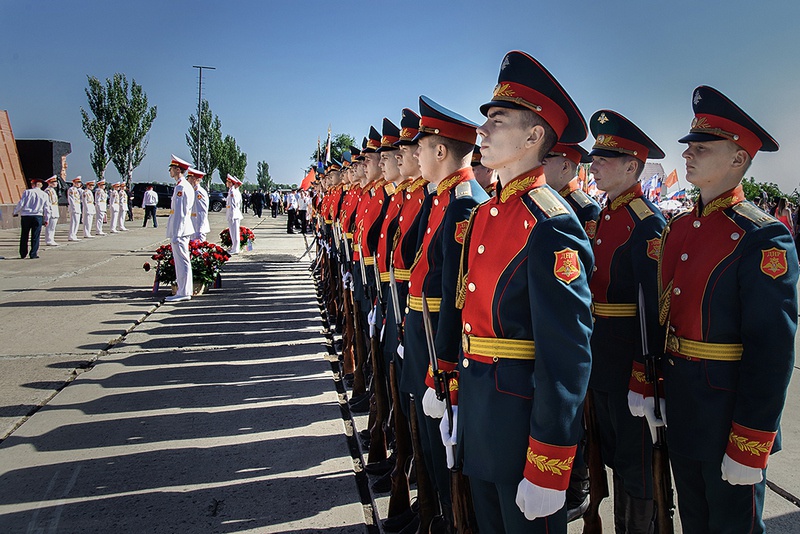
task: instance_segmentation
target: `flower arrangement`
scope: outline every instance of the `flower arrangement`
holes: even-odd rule
[[[247,247],[249,242],[255,241],[255,236],[251,229],[240,225],[240,239],[239,237],[240,246],[244,248]],[[230,248],[232,245],[229,229],[227,228],[220,233],[220,240],[223,247]]]
[[[221,271],[224,264],[230,257],[229,253],[223,248],[207,241],[194,240],[189,243],[190,262],[192,270],[193,283],[197,284],[204,283],[209,286],[213,284]],[[163,284],[168,285],[176,283],[175,267],[171,244],[166,244],[159,247],[153,255],[152,260],[156,261],[156,284]],[[148,262],[142,266],[147,273],[151,267]]]

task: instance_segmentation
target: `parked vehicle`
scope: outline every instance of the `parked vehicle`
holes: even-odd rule
[[[152,185],[154,190],[158,195],[158,201],[157,208],[171,209],[171,199],[174,189],[174,185],[143,183],[135,183],[133,186],[133,205],[136,207],[141,207],[142,205],[144,194],[148,186]]]
[[[221,211],[226,205],[226,201],[227,197],[226,193],[218,191],[209,191],[209,207],[210,211],[217,212]]]

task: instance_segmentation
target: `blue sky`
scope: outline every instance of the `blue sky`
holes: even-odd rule
[[[223,133],[233,135],[248,157],[247,180],[255,181],[256,162],[266,160],[276,182],[299,183],[320,135],[324,139],[328,127],[360,139],[385,116],[398,123],[402,107],[416,108],[421,93],[480,123],[479,106],[490,98],[504,53],[514,49],[526,51],[545,65],[569,92],[587,118],[600,108],[617,110],[640,126],[668,155],[662,163],[667,173],[677,167],[681,184],[685,183],[679,138],[690,128],[692,89],[701,84],[713,85],[739,104],[777,139],[782,148],[777,154],[760,153],[747,175],[777,183],[787,194],[800,185],[791,157],[800,143],[800,70],[799,3],[795,0],[755,1],[622,0],[502,1],[411,0],[396,2],[242,1],[40,1],[0,0],[0,109],[8,110],[16,138],[54,138],[72,143],[68,175],[93,176],[88,157],[91,147],[80,128],[80,106],[86,107],[86,75],[107,78],[120,71],[141,84],[158,110],[145,160],[134,173],[134,181],[168,181],[166,169],[171,152],[191,160],[184,136],[197,105],[197,71],[192,65],[210,65],[218,69],[204,73],[203,94],[223,124]],[[105,174],[111,180],[119,176],[112,163]]]

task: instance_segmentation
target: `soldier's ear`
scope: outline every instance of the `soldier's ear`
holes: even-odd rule
[[[544,140],[545,132],[545,128],[541,125],[537,124],[530,128],[528,137],[525,142],[526,147],[530,148],[540,143]]]
[[[740,148],[735,151],[731,164],[732,168],[737,169],[742,169],[746,170],[750,163],[750,157],[748,153],[743,149]]]

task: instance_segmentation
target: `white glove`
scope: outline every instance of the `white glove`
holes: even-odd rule
[[[374,306],[368,315],[369,333],[370,338],[374,337],[376,329],[376,311]]]
[[[632,415],[636,417],[645,417],[644,406],[644,397],[642,394],[629,390],[627,396],[629,409]]]
[[[447,459],[447,466],[449,469],[453,468],[455,461],[455,456],[454,452],[456,443],[458,416],[458,406],[452,406],[452,414],[453,418],[452,427],[452,433],[450,430],[450,420],[449,415],[446,410],[441,420],[439,427],[441,438],[446,450]]]
[[[564,506],[566,497],[566,491],[546,488],[537,486],[523,477],[518,486],[515,502],[528,520],[533,520],[540,517],[545,517],[553,514]]]
[[[353,282],[353,277],[351,273],[349,272],[345,272],[343,276],[343,284],[345,289],[349,289],[352,290],[354,289]]]
[[[431,418],[438,419],[443,417],[446,407],[445,401],[439,400],[436,395],[436,393],[433,388],[428,388],[425,392],[422,400],[423,410],[424,414]]]
[[[655,397],[645,397],[643,407],[644,415],[647,420],[650,430],[653,443],[657,442],[657,428],[663,426],[667,426],[666,417],[665,399],[661,398],[659,400],[661,419],[657,418],[655,414]]]
[[[725,453],[722,461],[721,468],[721,478],[732,485],[751,485],[759,483],[763,479],[762,470],[744,465],[734,460]]]
[[[397,354],[398,355],[400,359],[404,359],[404,347],[402,343],[400,344],[398,344],[398,346],[396,350]]]

